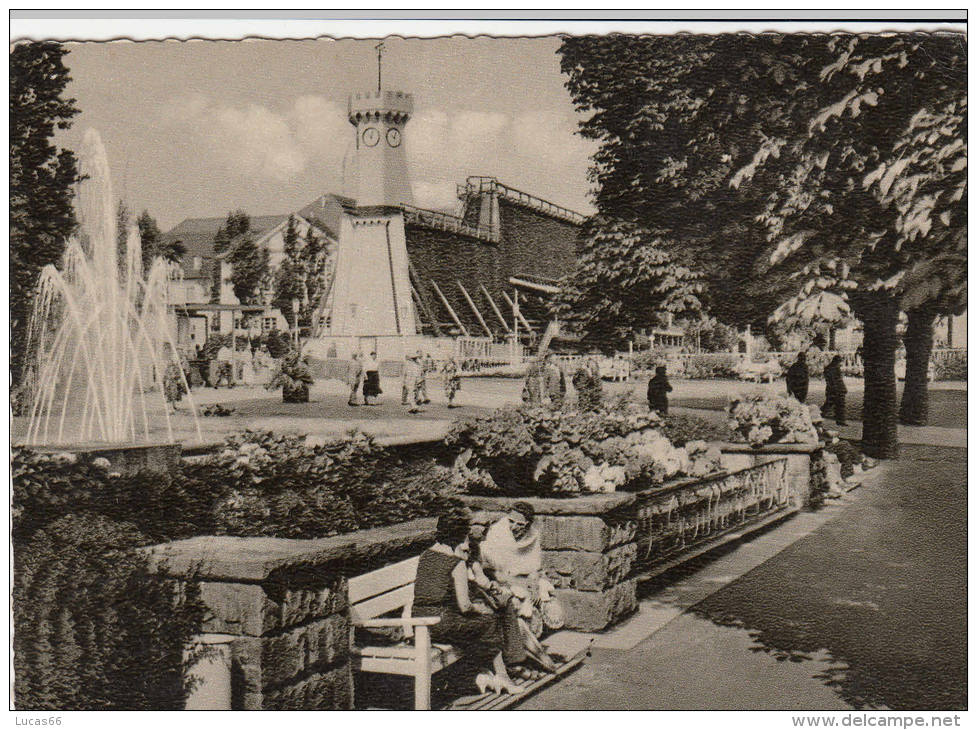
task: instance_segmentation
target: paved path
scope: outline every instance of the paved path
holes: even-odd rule
[[[863,708],[922,709],[963,709],[967,702],[966,452],[957,448],[905,446],[901,460],[881,465],[864,486],[824,513],[805,514],[717,558],[691,567],[683,580],[651,587],[634,622],[649,624],[628,641],[626,625],[602,640],[587,664],[568,678],[523,703],[520,709],[750,709],[815,710]],[[752,562],[746,553],[752,548],[759,552]],[[658,631],[635,644],[649,629]]]

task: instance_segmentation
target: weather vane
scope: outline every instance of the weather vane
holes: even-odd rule
[[[382,74],[382,55],[385,47],[383,42],[381,40],[375,47],[377,54],[378,69],[377,84],[377,88],[378,94],[381,90]]]

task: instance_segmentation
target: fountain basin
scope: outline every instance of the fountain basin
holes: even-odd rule
[[[60,445],[53,444],[45,445],[30,445],[26,447],[41,453],[73,453],[79,459],[89,463],[99,458],[105,458],[111,464],[111,470],[127,476],[142,471],[160,473],[173,473],[178,467],[183,447],[178,443],[150,443],[110,444],[102,442],[91,442]]]

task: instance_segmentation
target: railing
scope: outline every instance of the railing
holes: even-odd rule
[[[730,473],[688,481],[641,493],[631,515],[637,526],[639,572],[647,572],[699,547],[720,539],[725,535],[772,518],[778,513],[792,511],[799,506],[797,497],[791,493],[786,457]]]
[[[473,238],[489,242],[498,242],[499,238],[498,232],[487,226],[475,226],[465,223],[463,219],[447,213],[419,208],[403,204],[399,206],[403,212],[406,224],[412,224],[460,234]]]
[[[486,192],[495,193],[501,198],[518,205],[532,209],[575,224],[580,225],[586,220],[585,216],[575,211],[555,204],[499,182],[493,177],[469,176],[464,185],[458,185],[456,189],[459,199],[466,200],[472,196]]]

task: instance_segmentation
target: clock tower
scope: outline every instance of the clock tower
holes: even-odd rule
[[[348,101],[348,119],[355,129],[354,179],[347,193],[356,200],[357,207],[382,206],[393,206],[413,203],[404,144],[404,128],[413,111],[413,99],[411,94],[396,91],[378,90],[350,95]]]

